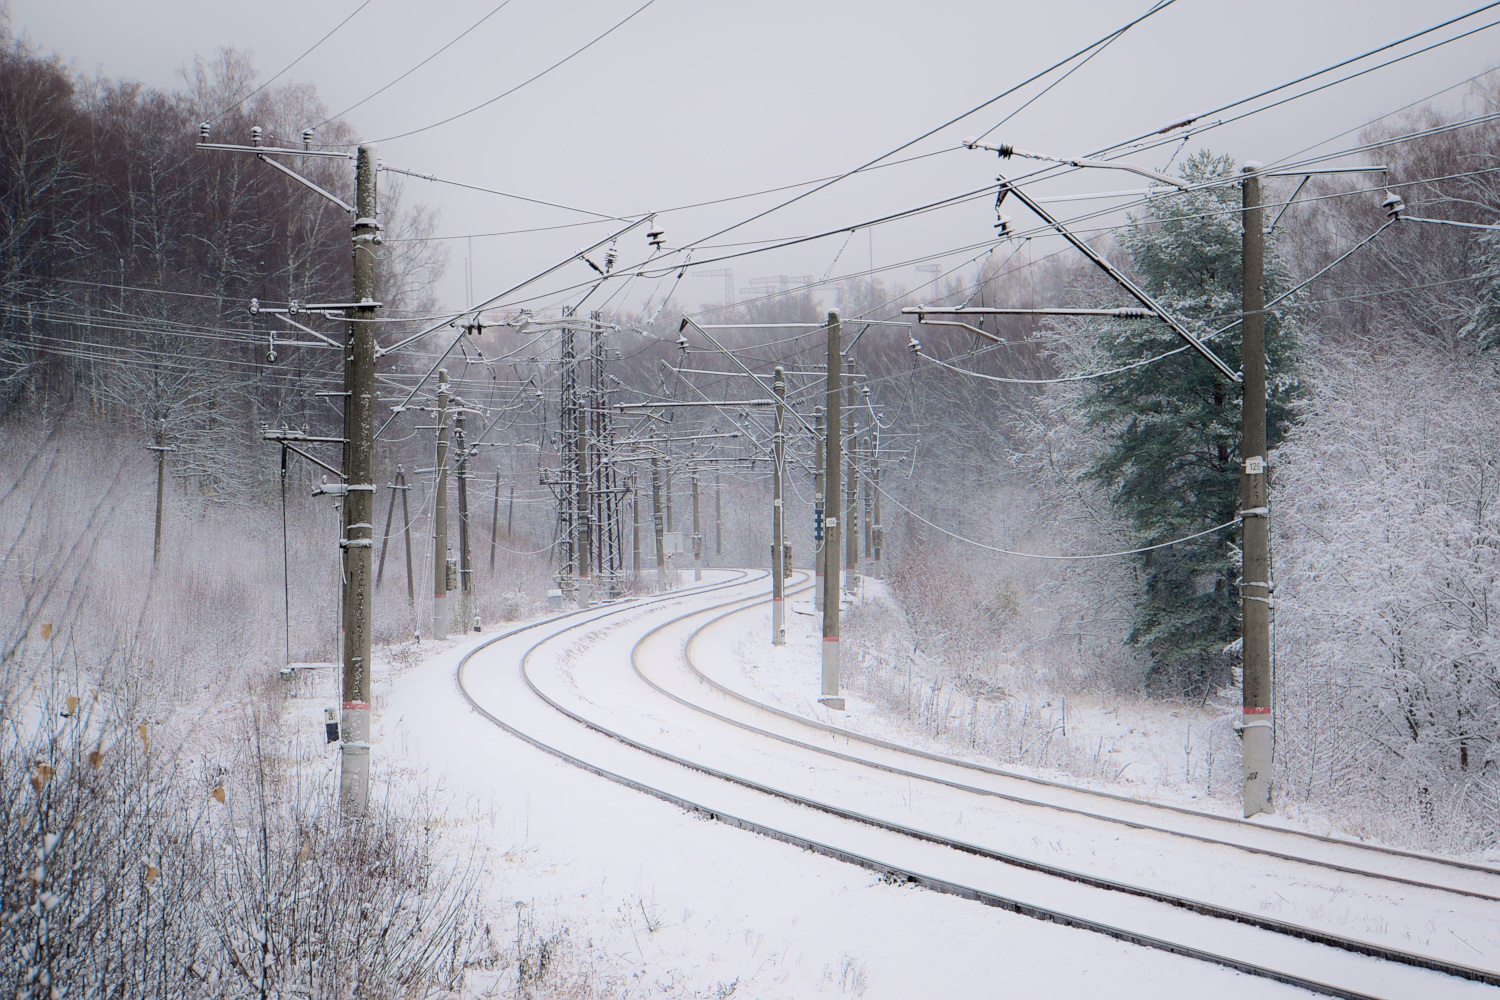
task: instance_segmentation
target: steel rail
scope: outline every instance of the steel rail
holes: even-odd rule
[[[675,694],[649,678],[633,662],[633,668],[642,681],[662,695],[690,709],[750,732],[833,758],[959,790],[1123,826],[1132,829],[1160,833],[1210,845],[1228,847],[1253,854],[1408,886],[1500,903],[1500,896],[1332,862],[1151,824],[964,783],[887,764],[808,743],[721,714]],[[788,713],[744,696],[707,676],[694,663],[691,650],[701,632],[725,619],[754,609],[757,605],[727,611],[699,627],[685,642],[684,661],[692,675],[712,689],[762,710],[802,724],[824,725],[793,713]],[[967,762],[867,737],[867,741],[891,750],[957,766]],[[1253,829],[1274,834],[1296,832],[1253,825]],[[1332,841],[1339,846],[1365,849],[1366,845],[1339,840]],[[1129,799],[1132,804],[1148,808],[1159,808],[1159,804]],[[1424,862],[1443,863],[1442,859],[1415,856]],[[985,769],[989,773],[1011,778],[1009,772]],[[1057,786],[1084,793],[1091,790],[1065,785]],[[861,739],[859,735],[838,730],[839,734]]]
[[[1358,1000],[1378,1000],[1373,996],[1200,949],[992,893],[870,858],[704,805],[609,770],[529,735],[482,707],[463,685],[463,674],[471,658],[491,644],[557,618],[507,632],[476,647],[459,662],[454,679],[472,709],[503,730],[545,752],[589,772],[706,817],[907,882],[973,900],[1033,918],[1100,933],[1118,940],[1196,959],[1329,996]],[[812,800],[680,758],[665,751],[643,744],[573,712],[540,690],[527,669],[534,652],[561,635],[614,613],[672,600],[685,592],[668,597],[618,606],[591,619],[571,624],[533,643],[520,658],[521,677],[532,694],[549,707],[587,729],[653,756],[705,775],[805,807],[923,841],[1013,864],[1007,856]],[[1500,984],[1500,975],[1292,926],[1293,935],[1376,958],[1394,961],[1466,979]],[[692,611],[651,628],[632,648],[632,662],[643,644],[662,630],[719,608]],[[1210,916],[1225,916],[1218,908],[1179,898],[1176,903]],[[1100,879],[1098,887],[1104,889],[1124,888],[1149,897],[1153,892]],[[741,579],[694,591],[703,594],[738,585]],[[1051,866],[1016,859],[1034,870],[1051,875]],[[764,599],[756,595],[727,603],[755,605]]]
[[[1351,952],[1500,987],[1500,972],[1477,968],[1383,946],[1171,893],[1097,876],[961,841],[852,811],[689,761],[591,723],[559,704],[532,685],[528,675],[528,686],[557,710],[579,722],[645,752],[794,803],[902,835],[1028,870],[1105,890],[1137,896],[1212,917],[1229,920],[1272,932]],[[683,704],[694,707],[647,679],[640,667],[639,648],[654,635],[678,623],[716,609],[707,609],[685,615],[652,628],[631,650],[633,672],[654,689]],[[753,603],[724,612],[697,627],[685,643],[684,651],[702,631],[719,620],[754,608],[766,602],[765,597],[745,599]],[[702,708],[696,710],[753,732],[802,747],[817,749],[735,721]],[[866,765],[860,758],[829,752],[831,756]],[[896,768],[878,768],[907,776],[928,777]],[[939,783],[973,791],[981,790],[937,779]],[[1425,886],[1447,892],[1441,886]]]
[[[937,762],[1001,777],[1115,801],[1126,805],[1165,811],[1271,834],[1302,838],[1341,847],[1381,854],[1500,877],[1500,868],[1419,852],[1325,835],[1302,830],[1264,825],[1241,819],[1170,804],[1145,801],[1133,797],[1012,771],[891,742],[819,721],[751,698],[700,673],[703,682],[727,696],[750,706],[798,723],[830,733],[838,737]]]

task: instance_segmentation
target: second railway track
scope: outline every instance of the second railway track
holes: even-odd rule
[[[879,809],[856,809],[834,789],[818,787],[822,776],[802,758],[830,760],[830,751],[725,716],[675,695],[640,673],[672,706],[713,724],[712,746],[690,733],[669,732],[655,706],[631,700],[600,680],[623,675],[605,668],[605,654],[577,651],[566,641],[587,626],[606,635],[605,652],[623,651],[610,633],[635,629],[631,615],[639,609],[697,598],[680,593],[543,625],[545,634],[525,651],[506,690],[540,699],[564,718],[634,753],[573,747],[565,733],[539,734],[491,709],[498,701],[473,691],[472,664],[484,646],[465,657],[457,676],[464,696],[477,711],[517,736],[590,771],[719,820],[907,881],[1032,916],[1211,962],[1331,996],[1355,998],[1460,995],[1500,983],[1499,973],[1225,905],[1158,887],[1068,867],[891,819]],[[724,600],[653,624],[629,646],[633,664],[668,662],[659,652],[666,633],[702,618],[701,628],[765,601],[751,583],[731,580],[698,593],[720,592]],[[841,782],[852,768],[882,777],[932,783],[933,777],[832,752]],[[791,768],[809,769],[811,787],[791,787]],[[989,791],[949,782],[949,792],[990,796]],[[763,745],[797,751],[798,760],[779,759]],[[555,668],[538,680],[539,654]],[[1171,836],[1175,833],[1146,827],[1142,836]],[[1202,845],[1202,849],[1237,850],[1239,845]],[[493,683],[507,672],[485,672]],[[681,658],[683,641],[669,647]],[[1430,886],[1411,891],[1440,892]]]

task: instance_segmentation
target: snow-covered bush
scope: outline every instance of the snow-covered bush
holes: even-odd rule
[[[388,997],[416,991],[433,996],[458,987],[469,967],[485,959],[476,925],[472,877],[435,852],[432,837],[406,804],[377,803],[368,819],[344,819],[336,808],[333,790],[291,772],[254,738],[236,741],[245,752],[195,767],[196,756],[158,744],[158,728],[111,698],[72,697],[0,708],[0,974],[0,992],[14,997]]]
[[[1274,464],[1277,758],[1282,794],[1337,806],[1349,820],[1385,837],[1461,849],[1495,845],[1500,809],[1500,621],[1495,604],[1500,559],[1500,425],[1493,410],[1500,384],[1493,359],[1461,356],[1415,338],[1395,337],[1371,357],[1367,349],[1325,349],[1311,376],[1303,426],[1279,449]]]

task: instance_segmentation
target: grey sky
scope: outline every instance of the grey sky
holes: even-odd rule
[[[1143,1],[1067,0],[1038,4],[934,0],[922,3],[763,0],[753,4],[660,0],[580,57],[514,95],[449,125],[380,146],[386,163],[615,215],[737,194],[846,171],[958,114],[1145,11]],[[1180,0],[1129,33],[990,137],[1029,149],[1078,155],[1260,90],[1472,9],[1479,3],[1305,0],[1249,5]],[[279,70],[357,6],[359,0],[235,3],[218,0],[11,0],[14,27],[83,70],[172,87],[178,66],[224,45],[250,50],[264,76]],[[495,96],[580,46],[640,6],[645,0],[515,0],[442,56],[349,116],[361,136],[374,139],[428,124]],[[1276,160],[1493,66],[1499,27],[1209,134],[1194,142],[1245,159]],[[450,40],[500,1],[474,0],[421,4],[375,0],[284,78],[314,83],[332,112],[358,101]],[[956,151],[852,179],[713,242],[777,239],[832,229],[979,187],[994,179],[993,155]],[[990,201],[981,200],[911,220],[733,261],[737,286],[763,276],[855,272],[988,239],[994,219]],[[604,226],[473,239],[475,293],[482,299],[607,233]],[[413,180],[407,197],[442,208],[441,233],[459,235],[578,222],[587,216]],[[672,247],[695,240],[786,198],[786,193],[660,216]],[[902,154],[938,151],[986,129],[1050,81],[1043,81]],[[1051,181],[1034,193],[1137,187],[1130,175],[1110,173]],[[469,240],[456,239],[443,298],[461,305]],[[722,298],[722,281],[688,278],[677,293],[688,304]],[[619,302],[638,308],[658,282],[636,281]],[[884,276],[888,284],[915,286],[929,278],[907,266]],[[1499,6],[1428,41],[1500,19]],[[634,235],[621,247],[625,262],[645,254],[645,237]],[[585,280],[591,272],[575,264],[555,285]],[[1168,155],[1158,150],[1142,161],[1160,168]]]

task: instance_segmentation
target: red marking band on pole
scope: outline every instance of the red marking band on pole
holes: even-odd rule
[[[835,643],[839,642],[839,637],[824,637],[823,642],[831,642]]]
[[[353,709],[356,710],[369,710],[371,707],[369,703],[359,702],[343,702],[343,708],[347,710]]]
[[[1273,710],[1269,707],[1252,707],[1248,706],[1243,708],[1242,713],[1246,715],[1259,714],[1271,714]]]

